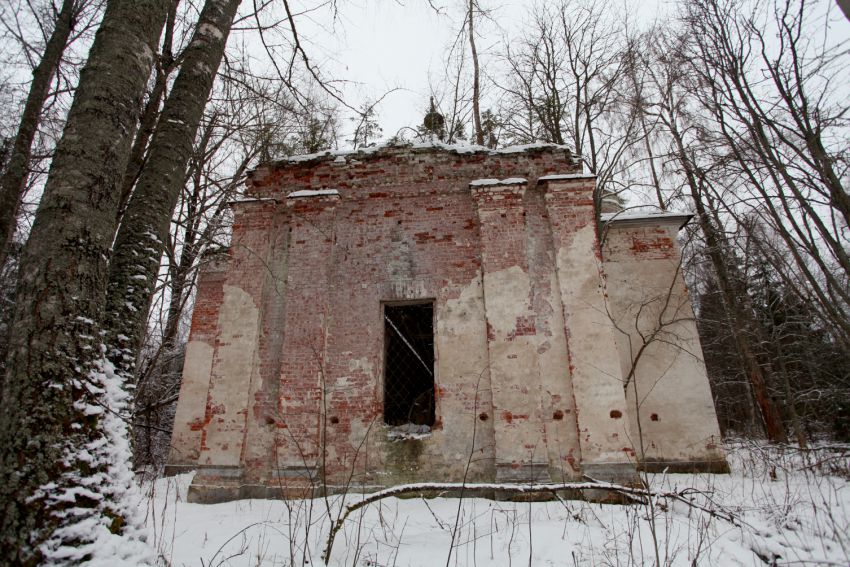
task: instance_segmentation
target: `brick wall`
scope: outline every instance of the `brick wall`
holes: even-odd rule
[[[583,462],[615,466],[633,457],[624,451],[626,419],[615,420],[612,409],[625,410],[621,385],[619,400],[590,368],[619,368],[614,341],[605,353],[597,319],[589,318],[585,303],[604,313],[604,279],[592,205],[593,179],[538,183],[539,176],[575,173],[580,169],[566,149],[549,146],[499,152],[422,148],[384,148],[342,156],[329,154],[265,165],[252,173],[246,193],[253,201],[237,205],[230,264],[202,275],[190,343],[201,353],[183,372],[193,385],[182,390],[174,439],[201,445],[200,457],[190,452],[181,462],[208,466],[196,479],[194,495],[206,490],[216,500],[244,495],[246,485],[287,490],[321,474],[331,486],[351,482],[366,488],[420,480],[540,480],[579,475]],[[390,441],[383,421],[384,305],[389,302],[432,300],[434,307],[435,425],[424,440]],[[667,253],[661,234],[653,240],[642,237],[635,256]],[[481,178],[526,178],[525,184],[469,185]],[[583,365],[579,391],[574,384],[576,361]],[[288,196],[302,190],[326,190],[320,193]]]

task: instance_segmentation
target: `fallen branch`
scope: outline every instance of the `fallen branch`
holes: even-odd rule
[[[659,492],[618,484],[599,481],[586,482],[531,484],[478,483],[416,483],[400,485],[369,494],[359,501],[346,506],[344,512],[338,518],[330,530],[326,547],[322,555],[323,561],[328,564],[336,536],[350,514],[368,505],[386,498],[423,492],[478,491],[496,491],[509,494],[522,495],[552,493],[574,490],[600,490],[613,492],[625,496],[633,501],[642,502],[649,497],[657,497],[673,499],[729,522],[736,526],[741,526],[740,520],[732,513],[724,510],[708,508],[695,502],[689,495],[702,493],[689,488],[679,492]]]

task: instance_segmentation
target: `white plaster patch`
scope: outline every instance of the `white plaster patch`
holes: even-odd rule
[[[371,376],[374,375],[374,365],[369,357],[364,357],[362,358],[350,358],[348,361],[348,368],[350,372],[360,371],[367,375]]]
[[[392,290],[393,297],[401,299],[413,299],[426,298],[428,296],[425,284],[422,280],[395,280],[390,283]]]
[[[250,295],[238,287],[223,285],[223,300],[220,310],[218,327],[221,331],[218,341],[219,347],[213,371],[215,376],[211,389],[210,403],[220,407],[222,412],[209,425],[207,431],[207,446],[219,448],[214,453],[214,461],[207,464],[226,465],[239,465],[241,449],[248,406],[248,395],[258,332],[258,309]]]
[[[497,294],[485,296],[487,318],[494,332],[498,334],[508,334],[515,328],[518,315],[530,315],[528,307],[518,309],[517,304],[529,305],[531,293],[531,285],[529,275],[518,266],[513,266],[505,270],[485,273],[484,277],[485,285],[485,294],[488,289],[498,290]]]
[[[204,420],[207,395],[212,367],[214,348],[204,341],[189,341],[186,346],[184,367],[179,399],[176,410],[169,463],[176,464],[197,460],[200,446],[200,430],[195,431],[191,430],[191,423]]]

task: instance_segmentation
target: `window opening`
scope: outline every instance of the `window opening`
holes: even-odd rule
[[[384,306],[385,341],[384,422],[394,427],[408,424],[431,427],[435,422],[434,393],[434,355],[433,302],[414,304]]]

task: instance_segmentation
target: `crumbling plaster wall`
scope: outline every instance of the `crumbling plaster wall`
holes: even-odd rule
[[[668,214],[636,218],[625,215],[607,222],[603,249],[608,282],[611,319],[616,323],[622,371],[625,381],[632,442],[645,468],[652,470],[688,471],[701,470],[724,472],[729,470],[720,446],[720,433],[693,312],[681,269],[681,252],[677,239],[678,230],[689,218],[685,215]]]
[[[252,174],[245,200],[234,204],[235,221],[229,260],[208,266],[201,275],[175,427],[171,467],[200,466],[190,496],[199,502],[250,496],[297,495],[319,482],[338,488],[349,483],[363,489],[413,481],[561,480],[589,472],[604,479],[633,480],[635,467],[615,333],[606,313],[606,288],[591,196],[594,185],[563,148],[548,147],[506,152],[457,152],[440,148],[392,148],[345,156],[314,156],[261,167]],[[382,417],[385,302],[428,300],[434,303],[436,423],[427,439],[390,441]],[[523,180],[469,184],[479,178],[518,178]],[[536,181],[549,174],[572,174],[570,179]]]
[[[221,498],[245,495],[245,485],[296,486],[323,470],[329,483],[347,483],[353,469],[353,482],[366,487],[431,478],[482,480],[493,479],[496,447],[490,372],[478,214],[467,183],[480,175],[543,175],[577,168],[566,150],[548,148],[502,155],[461,155],[443,151],[397,151],[365,160],[329,158],[262,168],[254,174],[248,200],[233,205],[236,217],[229,265],[217,280],[211,270],[204,271],[189,350],[205,351],[207,358],[186,368],[187,379],[178,411],[195,420],[177,420],[175,442],[194,447],[186,459],[173,458],[171,463],[203,466],[199,479]],[[382,420],[383,335],[382,302],[433,299],[435,305],[437,423],[427,441],[388,442]],[[566,425],[549,435],[569,440],[569,416],[574,410],[566,386],[569,374],[563,366],[546,402],[548,412]],[[577,453],[573,445],[550,448],[540,410],[534,416],[539,435],[524,441],[545,463],[547,454],[560,455],[552,470],[570,461],[575,475]],[[542,346],[564,359],[563,326],[551,306],[541,318],[553,343]],[[534,279],[548,278],[544,285],[528,285],[527,301],[551,302],[553,269],[535,271]],[[293,190],[337,188],[340,195],[314,195],[304,198],[286,198]],[[527,239],[525,222],[519,217],[517,231],[521,251]],[[538,234],[546,220],[537,218]],[[218,310],[203,307],[210,300]],[[205,336],[205,327],[217,329]]]
[[[183,467],[191,468],[197,465],[200,454],[203,430],[206,423],[206,400],[210,382],[216,338],[218,331],[218,316],[223,296],[223,287],[229,260],[220,256],[214,259],[209,258],[203,270],[203,276],[199,278],[196,299],[193,312],[190,337],[187,343],[179,400],[176,411],[169,458],[169,465],[174,468]]]

